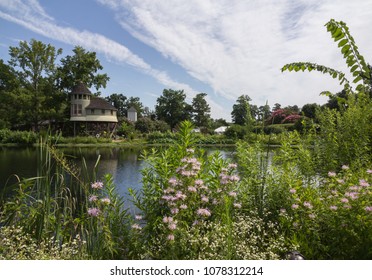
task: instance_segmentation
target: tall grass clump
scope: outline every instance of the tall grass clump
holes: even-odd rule
[[[127,214],[123,204],[123,199],[116,194],[112,178],[110,175],[105,176],[101,182],[87,176],[88,172],[74,166],[69,163],[61,152],[54,147],[51,143],[41,142],[38,149],[38,177],[19,180],[12,188],[12,195],[3,201],[0,211],[0,222],[3,230],[15,228],[20,232],[20,238],[32,239],[32,244],[39,247],[53,243],[51,247],[61,249],[71,246],[79,252],[74,253],[74,258],[109,259],[126,257],[125,244]],[[1,244],[0,251],[9,250],[9,244]],[[38,255],[30,254],[37,257]]]

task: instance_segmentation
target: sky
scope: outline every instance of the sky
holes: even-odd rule
[[[281,72],[282,65],[293,62],[313,62],[349,73],[339,49],[324,26],[331,19],[345,22],[366,61],[372,64],[372,0],[176,0],[0,0],[0,60],[9,61],[9,46],[18,46],[20,41],[38,40],[64,50],[61,57],[73,54],[72,49],[76,46],[81,46],[88,51],[95,51],[103,67],[102,73],[107,73],[110,78],[106,88],[100,90],[103,97],[117,92],[129,96],[139,97],[144,106],[154,111],[157,99],[165,89],[184,90],[187,96],[186,100],[189,104],[197,93],[206,93],[212,117],[231,120],[232,107],[240,95],[248,95],[252,99],[251,103],[259,106],[267,104],[272,106],[277,102],[283,106],[297,105],[301,108],[304,104],[311,103],[325,104],[327,98],[319,95],[323,91],[340,92],[342,88],[337,81],[326,75],[315,72]]]

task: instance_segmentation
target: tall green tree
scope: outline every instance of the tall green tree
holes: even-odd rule
[[[127,98],[126,96],[122,94],[114,93],[105,98],[108,101],[113,104],[114,107],[118,110],[117,112],[117,116],[120,117],[126,117],[127,113],[127,108],[126,106]]]
[[[28,104],[24,108],[28,108],[27,113],[27,122],[32,124],[34,129],[38,129],[40,121],[50,117],[50,113],[53,108],[56,111],[60,110],[56,106],[60,105],[52,101],[61,96],[54,84],[56,69],[55,63],[57,56],[62,53],[62,49],[56,50],[54,46],[32,39],[29,43],[25,41],[21,41],[18,47],[10,47],[9,51],[10,57],[9,64],[16,69],[16,73],[20,81],[22,89],[18,91],[29,96],[23,99]]]
[[[102,87],[105,88],[109,78],[107,74],[103,74],[97,73],[104,68],[103,67],[97,57],[95,52],[91,52],[87,51],[80,46],[76,46],[73,50],[74,55],[69,55],[61,59],[61,65],[58,69],[58,74],[60,87],[65,90],[69,92],[76,84],[79,81],[83,82],[88,88],[94,86],[97,90]]]
[[[166,122],[173,129],[178,124],[182,121],[187,119],[190,105],[185,102],[186,95],[183,90],[164,89],[162,95],[157,99],[157,103],[155,107],[155,110],[157,118]]]
[[[251,111],[250,103],[251,99],[248,95],[242,95],[240,96],[239,96],[236,102],[237,103],[233,105],[233,109],[231,113],[232,119],[235,124],[242,125],[250,125],[253,123],[253,119]]]
[[[210,113],[211,109],[205,98],[208,95],[205,93],[199,93],[194,97],[192,101],[192,105],[193,121],[196,127],[209,127],[209,125],[211,118]]]

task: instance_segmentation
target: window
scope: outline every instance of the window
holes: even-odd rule
[[[82,104],[77,104],[78,106],[78,115],[82,115]]]
[[[103,115],[105,114],[105,110],[103,108],[101,111],[102,116]]]
[[[94,109],[91,109],[91,114],[94,115],[95,111],[94,113]]]
[[[113,115],[113,110],[111,110],[111,115]]]
[[[82,99],[82,95],[78,94],[80,95],[78,95],[79,99]]]
[[[77,94],[74,94],[75,100],[77,99]]]
[[[84,93],[83,98],[83,99],[87,99],[87,97]]]

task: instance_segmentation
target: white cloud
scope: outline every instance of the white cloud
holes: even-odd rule
[[[192,0],[187,1],[179,0],[170,1],[136,0],[128,1],[98,0],[113,9],[121,26],[138,39],[159,51],[165,57],[182,66],[189,74],[212,87],[217,94],[234,101],[242,94],[249,94],[255,102],[262,104],[268,99],[270,103],[295,104],[302,105],[309,102],[322,102],[326,100],[318,96],[321,91],[326,90],[338,91],[341,87],[331,78],[315,74],[281,73],[280,68],[287,63],[297,61],[310,61],[346,71],[342,57],[323,25],[332,18],[345,21],[348,25],[366,59],[372,56],[371,49],[366,49],[370,44],[369,30],[372,25],[372,2],[363,0],[347,1],[284,0],[280,1],[244,1],[234,0],[206,1]]]

